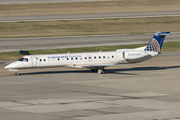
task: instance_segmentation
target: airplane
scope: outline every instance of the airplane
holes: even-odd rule
[[[18,70],[21,69],[29,69],[40,68],[61,67],[69,67],[74,68],[89,69],[100,74],[104,74],[105,72],[105,67],[114,66],[121,66],[125,64],[141,62],[152,58],[160,54],[163,42],[166,35],[171,35],[170,32],[156,32],[147,45],[148,46],[145,46],[133,49],[118,49],[115,51],[101,52],[77,53],[56,54],[35,55],[30,55],[28,51],[26,51],[20,50],[20,54],[26,55],[20,59],[4,67],[8,70],[11,71],[15,71],[17,76],[19,75]]]

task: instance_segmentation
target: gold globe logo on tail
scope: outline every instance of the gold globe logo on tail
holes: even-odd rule
[[[153,38],[152,38],[147,46],[144,51],[151,51],[160,52],[160,46],[157,40]]]

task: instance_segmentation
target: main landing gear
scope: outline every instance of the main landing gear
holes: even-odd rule
[[[105,70],[104,67],[100,68],[90,69],[93,71],[91,72],[96,72],[100,74],[105,74]]]
[[[99,69],[98,68],[98,73],[101,74],[105,74],[105,69],[103,68]]]

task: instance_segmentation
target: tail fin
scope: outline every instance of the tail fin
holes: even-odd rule
[[[153,37],[150,41],[149,43],[144,50],[145,51],[152,51],[160,53],[163,42],[166,35],[170,35],[170,32],[156,32]]]

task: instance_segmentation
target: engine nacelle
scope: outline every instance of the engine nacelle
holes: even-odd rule
[[[149,55],[148,54],[146,51],[126,51],[128,52],[124,51],[123,54],[123,58],[126,60],[133,60],[143,58]]]

